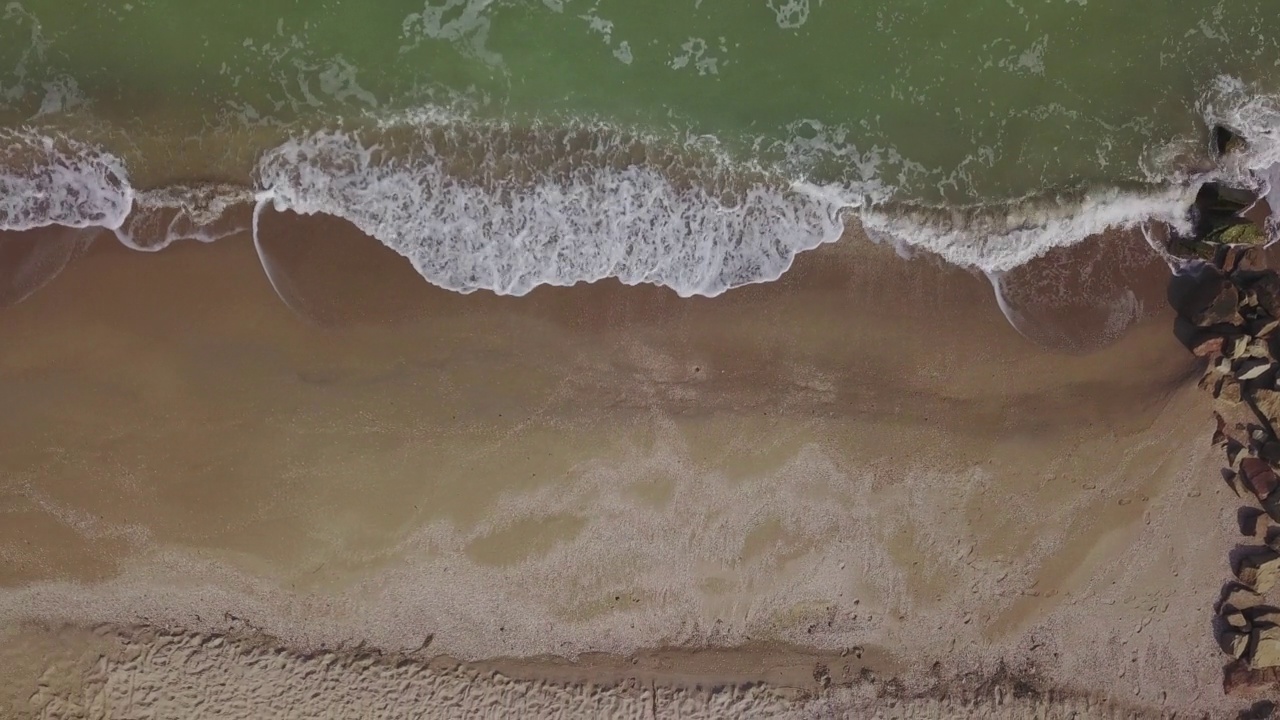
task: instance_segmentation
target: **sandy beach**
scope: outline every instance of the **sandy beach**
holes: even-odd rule
[[[782,279],[706,299],[614,283],[539,289],[522,298],[454,294],[427,285],[402,258],[337,221],[274,215],[263,219],[264,247],[282,303],[247,235],[140,254],[102,236],[32,296],[0,311],[0,558],[0,716],[18,718],[249,717],[1030,717],[1235,717],[1258,699],[1224,697],[1221,654],[1211,632],[1212,607],[1229,575],[1239,501],[1221,480],[1208,398],[1195,387],[1202,366],[1175,340],[1164,293],[1169,271],[1132,236],[1119,233],[1048,255],[1000,280],[1017,329],[1003,316],[988,278],[872,243],[858,233],[801,257]]]

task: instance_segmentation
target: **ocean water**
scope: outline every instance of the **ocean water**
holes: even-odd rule
[[[1179,225],[1199,183],[1224,176],[1266,192],[1280,152],[1280,16],[1270,0],[506,0],[111,0],[16,0],[0,6],[0,231],[104,227],[129,247],[153,251],[184,239],[212,241],[245,228],[225,220],[227,209],[252,204],[256,212],[323,213],[342,218],[408,258],[427,281],[455,290],[523,294],[537,286],[613,278],[666,285],[683,295],[709,295],[785,273],[796,254],[839,238],[845,222],[856,218],[871,235],[998,276],[1046,252],[1104,230],[1156,221]],[[1211,159],[1209,129],[1223,122],[1250,139],[1250,151],[1224,165]]]

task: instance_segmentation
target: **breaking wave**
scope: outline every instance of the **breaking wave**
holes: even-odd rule
[[[1180,228],[1199,183],[1224,177],[1251,184],[1280,207],[1280,101],[1223,77],[1201,103],[1206,123],[1225,125],[1250,140],[1249,150],[1216,167],[1190,172],[1170,169],[1141,189],[1108,188],[1061,197],[1029,198],[1005,205],[932,208],[894,202],[891,191],[873,178],[858,184],[824,184],[731,160],[698,139],[676,145],[598,128],[564,129],[514,128],[435,119],[355,130],[327,130],[294,137],[261,154],[250,184],[175,186],[143,191],[133,189],[123,160],[101,148],[28,130],[0,131],[0,230],[24,230],[52,225],[111,229],[128,248],[154,251],[182,238],[208,241],[256,228],[263,208],[340,217],[407,258],[427,281],[451,290],[521,295],[540,285],[568,285],[607,278],[665,286],[684,296],[713,296],[738,286],[777,279],[798,254],[840,238],[847,220],[855,218],[873,239],[891,242],[905,252],[926,251],[958,265],[997,275],[1106,230],[1158,222]],[[254,208],[232,219],[231,208]]]
[[[54,225],[77,228],[96,227],[114,229],[123,223],[133,207],[134,193],[122,160],[104,150],[64,137],[54,138],[28,130],[0,130],[0,189],[0,230],[27,230]]]

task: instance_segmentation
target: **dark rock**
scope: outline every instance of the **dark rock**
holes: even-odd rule
[[[1265,256],[1261,245],[1228,245],[1221,250],[1215,264],[1229,274],[1241,271],[1256,271],[1264,269],[1266,265]]]
[[[1224,278],[1219,282],[1206,288],[1206,300],[1187,315],[1192,323],[1200,328],[1218,325],[1239,326],[1244,322],[1239,310],[1239,294],[1236,286]]]
[[[1247,457],[1244,446],[1237,441],[1229,439],[1226,444],[1226,453],[1229,466],[1234,470],[1239,470],[1240,465]]]
[[[1215,125],[1211,131],[1211,140],[1214,153],[1220,157],[1244,151],[1248,146],[1247,141],[1240,135],[1234,131],[1222,125]]]
[[[1267,499],[1275,490],[1280,481],[1276,476],[1269,463],[1259,458],[1250,457],[1241,462],[1241,474],[1245,487],[1251,491],[1260,501]]]
[[[1237,379],[1242,382],[1257,380],[1273,370],[1273,364],[1269,359],[1253,357],[1247,354],[1245,358],[1234,368]]]
[[[1266,320],[1262,321],[1257,321],[1251,324],[1251,331],[1254,336],[1260,339],[1266,339],[1273,335],[1280,326],[1280,320]]]
[[[1250,223],[1239,215],[1256,201],[1256,195],[1249,191],[1212,182],[1201,185],[1191,209],[1191,216],[1194,238],[1199,241],[1206,242],[1211,246],[1221,244],[1221,240],[1213,239],[1222,231],[1233,226]]]
[[[1252,694],[1261,691],[1280,690],[1280,669],[1274,668],[1256,669],[1250,668],[1248,664],[1242,660],[1238,660],[1231,663],[1224,668],[1224,677],[1223,690],[1228,695]]]
[[[1268,529],[1271,525],[1268,516],[1256,508],[1243,507],[1238,510],[1238,518],[1241,534],[1247,537],[1258,540],[1265,540]]]
[[[1250,609],[1244,613],[1247,621],[1251,626],[1276,626],[1280,625],[1280,608],[1268,605],[1262,605]]]
[[[1206,264],[1194,264],[1186,267],[1171,278],[1168,285],[1168,301],[1180,317],[1190,320],[1192,316],[1213,302],[1223,291],[1223,285],[1229,283],[1227,276],[1217,267]],[[1185,327],[1193,332],[1196,326],[1189,324]],[[1258,278],[1250,278],[1256,282]]]
[[[1245,655],[1250,643],[1251,635],[1247,632],[1240,632],[1233,630],[1226,630],[1218,635],[1219,644],[1222,650],[1233,658],[1237,659],[1241,658]]]
[[[1274,467],[1280,464],[1280,441],[1270,439],[1265,442],[1258,448],[1257,452],[1258,456],[1269,463]]]
[[[1264,272],[1247,279],[1248,283],[1248,289],[1256,293],[1259,307],[1273,319],[1280,319],[1280,277],[1274,272]]]

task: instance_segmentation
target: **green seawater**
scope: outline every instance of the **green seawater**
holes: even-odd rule
[[[1204,131],[1197,104],[1219,76],[1280,85],[1280,14],[1268,0],[908,0],[551,0],[23,0],[5,5],[0,26],[0,97],[9,123],[77,105],[142,135],[157,117],[184,118],[183,132],[252,121],[321,126],[338,118],[401,112],[429,106],[467,107],[472,118],[553,124],[598,123],[659,137],[708,136],[734,157],[793,163],[795,172],[823,181],[877,175],[909,197],[962,202],[1024,195],[1041,189],[1143,180],[1151,154]]]

